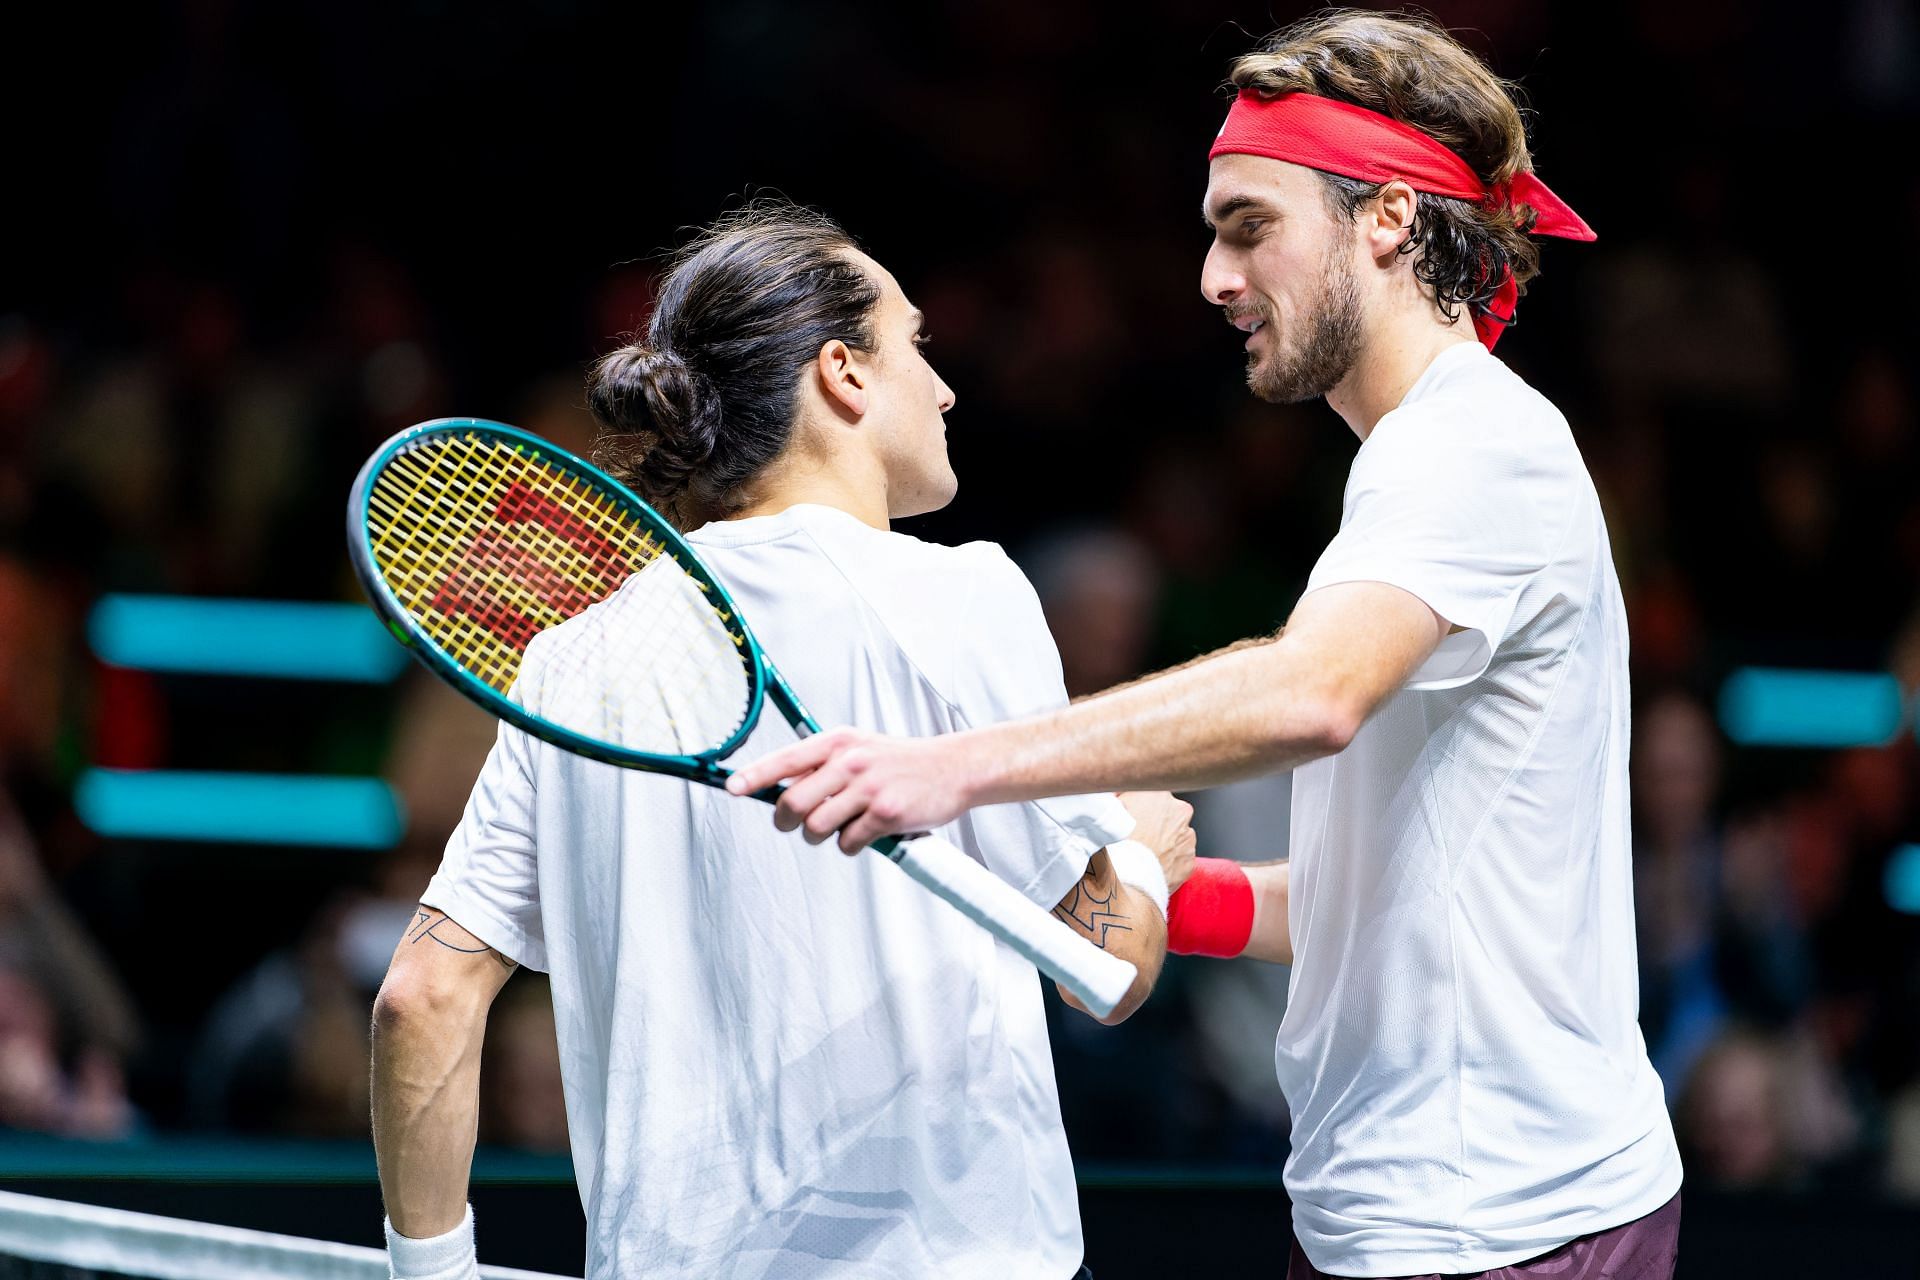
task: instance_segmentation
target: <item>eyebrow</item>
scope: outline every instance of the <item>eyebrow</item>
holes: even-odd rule
[[[1203,201],[1201,215],[1204,223],[1210,228],[1216,228],[1234,215],[1247,209],[1252,208],[1265,212],[1272,212],[1271,206],[1258,198],[1248,195],[1233,195],[1221,200],[1211,211]]]

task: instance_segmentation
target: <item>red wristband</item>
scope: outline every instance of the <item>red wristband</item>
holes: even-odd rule
[[[1251,881],[1238,863],[1228,859],[1196,858],[1192,874],[1170,898],[1167,919],[1167,948],[1169,952],[1224,958],[1239,957],[1246,949],[1253,925],[1254,901]]]

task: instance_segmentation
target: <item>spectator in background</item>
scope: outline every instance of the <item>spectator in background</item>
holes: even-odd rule
[[[1667,180],[1663,206],[1676,234],[1616,249],[1605,271],[1596,273],[1585,296],[1592,318],[1594,360],[1607,388],[1629,403],[1773,407],[1785,399],[1794,370],[1786,313],[1776,272],[1729,239],[1728,231],[1740,222],[1730,206],[1738,189],[1718,147],[1692,147]]]
[[[0,552],[0,1125],[73,1136],[116,1137],[132,1131],[137,1120],[126,1094],[125,1067],[141,1041],[141,1027],[130,1000],[104,955],[50,883],[40,851],[14,798],[15,781],[27,774],[44,783],[58,750],[65,651],[56,602],[24,562]]]
[[[1888,1148],[1885,1177],[1886,1187],[1890,1193],[1907,1201],[1920,1202],[1920,1078],[1897,1094],[1888,1109]]]
[[[125,1065],[139,1045],[140,1030],[133,1007],[103,955],[48,883],[26,831],[5,793],[0,789],[0,1126],[95,1138],[125,1137],[137,1121],[126,1094]]]
[[[1750,1033],[1734,1033],[1719,1039],[1701,1053],[1677,1105],[1678,1133],[1689,1174],[1723,1189],[1750,1189],[1779,1186],[1788,1181],[1793,1164],[1781,1121],[1787,1098],[1779,1052],[1774,1043]]]
[[[1831,1183],[1835,1164],[1849,1154],[1857,1135],[1858,1123],[1815,1039],[1807,1034],[1768,1034],[1735,1024],[1701,1054],[1679,1097],[1677,1130],[1691,1175],[1726,1190],[1781,1189]]]
[[[127,287],[126,309],[142,339],[133,349],[106,354],[56,409],[58,426],[43,437],[43,480],[63,487],[86,503],[87,520],[111,534],[110,558],[95,567],[120,585],[243,593],[258,590],[282,569],[272,556],[286,510],[299,502],[313,467],[313,383],[296,362],[268,357],[250,343],[248,316],[234,290],[212,280],[154,266],[136,274]]]
[[[0,967],[0,1128],[43,1132],[62,1132],[66,1124],[66,1091],[58,1061],[56,1021],[46,995],[26,974]]]
[[[1092,526],[1055,534],[1032,547],[1020,558],[1041,600],[1048,625],[1059,648],[1066,690],[1071,697],[1087,695],[1136,677],[1146,670],[1160,588],[1160,573],[1146,547],[1130,534],[1111,528]]]
[[[1272,633],[1284,620],[1288,582],[1274,571],[1268,550],[1246,536],[1245,514],[1234,500],[1234,487],[1223,457],[1209,444],[1183,440],[1149,455],[1127,504],[1131,527],[1159,561],[1162,578],[1158,623],[1150,664],[1156,666],[1182,662],[1246,635]]]
[[[373,994],[380,974],[365,972],[357,954],[355,917],[365,898],[346,892],[327,905],[296,943],[268,955],[216,1002],[194,1052],[188,1114],[195,1125],[252,1132],[293,1132],[308,1136],[353,1136],[364,1132],[368,1109],[369,1031]],[[405,919],[383,938],[390,945]]]
[[[1779,820],[1764,814],[1724,829],[1718,814],[1721,768],[1721,745],[1709,712],[1689,695],[1670,693],[1651,698],[1636,719],[1633,790],[1638,816],[1635,835],[1635,888],[1642,991],[1641,1020],[1650,1055],[1672,1101],[1692,1072],[1696,1061],[1734,1015],[1779,1027],[1796,1015],[1806,1000],[1806,948],[1788,901]]]
[[[1727,1005],[1713,974],[1713,934],[1720,835],[1714,810],[1719,787],[1719,745],[1705,708],[1682,694],[1653,699],[1638,715],[1633,753],[1633,794],[1639,817],[1635,833],[1634,872],[1641,983],[1641,1019],[1651,1057],[1671,1100],[1724,1020]]]

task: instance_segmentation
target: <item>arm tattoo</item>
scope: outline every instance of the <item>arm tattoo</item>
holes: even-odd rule
[[[437,944],[450,950],[469,954],[488,953],[509,970],[517,967],[517,962],[482,943],[469,946],[442,936],[438,931],[443,925],[452,924],[454,928],[466,932],[448,916],[435,910],[422,907],[418,909],[406,937],[410,944],[416,944],[424,939],[430,939]]]
[[[1076,927],[1098,946],[1105,950],[1109,931],[1132,931],[1132,926],[1124,923],[1125,915],[1109,909],[1118,893],[1118,885],[1107,891],[1105,898],[1097,895],[1097,888],[1089,875],[1077,883],[1069,896],[1053,909],[1052,914]]]

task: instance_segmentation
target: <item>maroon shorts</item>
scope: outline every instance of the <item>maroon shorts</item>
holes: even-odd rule
[[[1478,1273],[1459,1273],[1464,1280],[1671,1280],[1676,1265],[1681,1206],[1678,1193],[1663,1206],[1646,1216],[1611,1229],[1578,1238],[1550,1252],[1522,1262]],[[1296,1241],[1292,1243],[1286,1280],[1335,1280],[1314,1268]],[[1395,1280],[1449,1280],[1438,1272]]]

